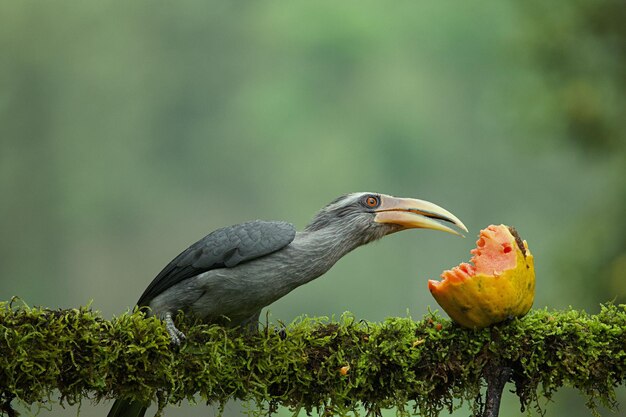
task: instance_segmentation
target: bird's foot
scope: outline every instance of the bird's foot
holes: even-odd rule
[[[171,343],[176,346],[180,346],[181,344],[186,338],[185,334],[178,329],[176,327],[172,318],[171,313],[167,312],[164,317],[164,321],[166,326],[166,329],[170,336]]]

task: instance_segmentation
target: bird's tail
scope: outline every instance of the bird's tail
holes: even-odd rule
[[[108,417],[143,417],[147,409],[146,405],[140,402],[132,401],[124,399],[116,399],[112,407],[107,416]]]

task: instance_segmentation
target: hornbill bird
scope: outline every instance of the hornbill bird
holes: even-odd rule
[[[343,195],[322,208],[303,231],[297,232],[292,224],[278,221],[252,221],[215,230],[186,249],[170,262],[152,281],[138,301],[138,305],[148,307],[148,314],[155,315],[164,321],[173,345],[179,345],[185,336],[175,325],[172,317],[180,310],[209,323],[219,323],[229,327],[240,327],[247,331],[256,331],[261,309],[297,288],[324,274],[341,258],[355,248],[396,232],[413,228],[433,229],[461,235],[458,231],[436,220],[447,222],[466,232],[467,228],[456,216],[435,204],[422,200],[366,192]],[[148,405],[123,399],[117,399],[107,417],[142,417]]]

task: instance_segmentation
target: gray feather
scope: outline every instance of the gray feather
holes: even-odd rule
[[[296,232],[293,225],[286,222],[257,220],[215,230],[189,247],[170,262],[156,277],[146,289],[138,301],[138,305],[148,305],[153,298],[169,288],[187,279],[217,268],[231,268],[242,263],[267,255],[283,248],[293,241]]]
[[[147,407],[145,404],[139,402],[123,399],[117,399],[106,417],[144,417]]]

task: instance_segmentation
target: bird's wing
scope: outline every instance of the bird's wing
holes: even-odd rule
[[[296,232],[293,225],[286,222],[257,220],[223,228],[214,231],[189,247],[175,258],[160,272],[146,289],[137,304],[141,306],[146,305],[157,295],[176,284],[184,280],[213,269],[233,267],[241,263],[258,258],[276,251],[286,246],[293,241]]]

